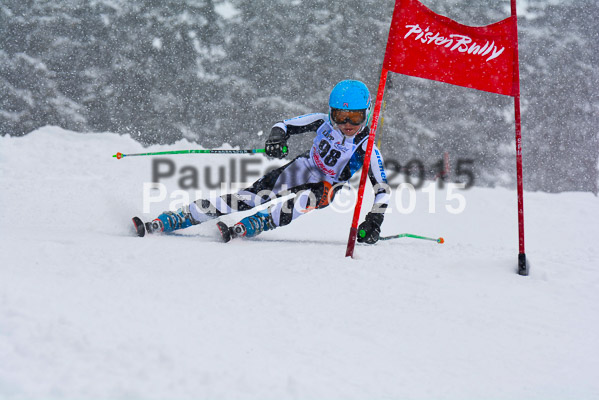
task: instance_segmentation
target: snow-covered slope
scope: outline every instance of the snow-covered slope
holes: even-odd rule
[[[0,137],[0,399],[196,399],[201,398],[304,399],[431,398],[440,399],[599,399],[599,345],[596,337],[599,326],[598,199],[589,193],[525,193],[527,254],[533,266],[529,278],[516,275],[517,225],[515,193],[505,189],[417,192],[412,214],[399,212],[408,206],[409,192],[394,193],[393,206],[383,225],[383,235],[407,232],[446,239],[445,245],[411,239],[390,240],[371,246],[357,246],[355,260],[343,257],[352,214],[348,196],[340,196],[332,207],[307,214],[289,226],[268,232],[253,240],[238,240],[225,245],[216,241],[214,224],[199,225],[177,235],[138,238],[131,235],[130,216],[138,215],[148,220],[183,196],[178,180],[196,167],[203,185],[205,168],[210,165],[214,181],[219,167],[239,170],[240,156],[195,155],[174,156],[177,174],[164,182],[168,198],[151,204],[144,214],[143,183],[152,180],[152,157],[112,158],[117,151],[133,153],[145,150],[129,137],[108,134],[79,134],[47,126],[22,138]],[[446,196],[456,193],[464,197],[464,211],[455,215],[446,210],[460,205]],[[188,142],[170,146],[153,146],[148,151],[193,148]],[[268,166],[259,155],[260,164],[247,164],[254,172]],[[372,198],[368,187],[364,206],[369,209]],[[157,189],[146,193],[156,198]]]

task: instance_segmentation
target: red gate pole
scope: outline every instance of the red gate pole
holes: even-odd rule
[[[516,164],[517,180],[518,216],[519,249],[518,260],[518,275],[528,276],[529,272],[529,265],[526,259],[525,251],[524,230],[523,190],[522,146],[521,127],[520,96],[519,64],[518,49],[517,22],[517,17],[516,0],[511,0],[511,14],[514,20],[515,40],[514,46],[515,46],[513,69],[513,86],[512,93],[514,97],[515,117]]]
[[[354,211],[353,219],[346,250],[346,257],[353,257],[354,249],[358,231],[358,224],[366,180],[368,173],[373,146],[379,119],[380,112],[388,73],[387,69],[383,68],[381,74],[373,115],[373,121],[371,127],[365,156],[363,164],[356,205]]]

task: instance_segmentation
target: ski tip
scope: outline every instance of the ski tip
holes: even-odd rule
[[[443,237],[441,237],[437,239],[437,243],[442,244],[445,242]]]
[[[231,235],[229,229],[229,228],[224,222],[220,221],[216,224],[220,232],[222,241],[225,243],[229,242],[231,239]]]
[[[145,236],[145,229],[144,224],[141,220],[141,219],[137,217],[133,217],[132,220],[137,236],[141,237]]]

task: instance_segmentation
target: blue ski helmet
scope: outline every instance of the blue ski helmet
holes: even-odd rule
[[[371,99],[369,91],[367,87],[363,82],[355,80],[345,80],[338,83],[331,92],[329,98],[329,119],[332,123],[331,112],[333,109],[348,110],[365,110],[365,119],[361,126],[360,131],[366,126],[368,125],[370,117]]]
[[[367,110],[371,104],[371,99],[369,91],[366,85],[360,81],[352,80],[345,80],[340,82],[335,86],[330,94],[329,101],[329,107],[332,108],[346,110]]]

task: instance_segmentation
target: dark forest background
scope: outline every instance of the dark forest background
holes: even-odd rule
[[[367,0],[178,0],[67,0],[57,1],[0,0],[0,135],[21,136],[48,124],[82,132],[113,132],[130,135],[144,144],[169,143],[185,138],[207,148],[229,143],[241,147],[262,147],[265,136],[275,121],[309,112],[327,112],[328,94],[337,81],[349,78],[363,80],[375,95],[394,2]],[[596,0],[519,0],[519,35],[525,190],[597,192],[599,143],[599,23],[599,7]],[[457,160],[471,160],[477,185],[515,187],[515,148],[512,98],[393,74],[385,96],[384,122],[378,134],[385,157],[405,166],[410,160],[418,160],[429,169],[448,153],[454,176]],[[509,17],[509,0],[422,0],[430,9],[467,25],[485,25]],[[290,146],[296,151],[306,147],[312,138],[291,139]]]

